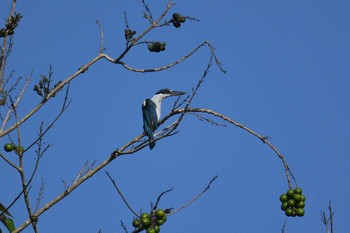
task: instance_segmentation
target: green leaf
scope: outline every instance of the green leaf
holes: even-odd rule
[[[8,211],[4,211],[6,210],[5,206],[1,203],[0,204],[0,211],[1,213],[0,214],[3,212],[8,215],[8,216],[13,217]]]
[[[16,228],[12,219],[11,218],[7,218],[5,215],[1,215],[1,218],[0,219],[2,223],[3,223],[10,233],[14,231]]]
[[[8,218],[7,219],[6,226],[9,231],[9,232],[13,232],[16,228],[12,219]]]

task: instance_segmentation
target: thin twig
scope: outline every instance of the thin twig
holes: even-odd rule
[[[327,217],[326,213],[323,211],[321,211],[321,220],[325,226],[326,230],[326,233],[333,233],[333,217],[334,213],[332,209],[331,203],[331,199],[329,202],[328,210],[329,208],[329,217]]]
[[[329,219],[331,231],[331,233],[333,233],[333,218],[334,212],[332,211],[331,200],[329,202]]]
[[[153,208],[153,210],[156,210],[162,196],[167,193],[171,192],[173,189],[174,188],[171,188],[163,192],[159,195],[155,204]]]
[[[148,19],[152,25],[154,22],[153,17],[151,12],[149,8],[147,2],[146,4],[145,0],[142,0],[143,6],[146,10],[146,12],[144,12],[144,18]]]
[[[0,153],[0,157],[7,163],[12,167],[18,171],[21,169],[17,166],[5,156],[4,155]]]
[[[207,191],[208,191],[211,185],[218,177],[219,176],[214,176],[209,183],[202,192],[197,195],[187,203],[185,204],[179,208],[174,210],[170,213],[168,215],[174,214],[175,213],[185,208],[189,205],[195,201]]]
[[[36,197],[37,202],[36,205],[34,213],[35,212],[38,210],[40,204],[44,197],[44,191],[45,187],[44,180],[42,177],[41,181],[41,185],[39,191],[37,199]]]
[[[131,208],[131,207],[124,196],[121,191],[117,186],[115,181],[106,170],[105,172],[113,184],[113,185],[117,191],[118,193],[121,197],[126,205],[133,214],[139,218],[141,217]]]
[[[193,115],[197,117],[200,121],[205,121],[215,126],[218,126],[227,127],[227,125],[216,122],[211,119],[204,117],[201,115],[193,113],[190,114]]]
[[[104,48],[103,49],[104,40],[104,36],[103,31],[101,25],[97,19],[96,22],[96,23],[99,29],[100,35],[100,41],[99,54],[101,54],[103,52]]]
[[[27,87],[30,82],[33,72],[34,71],[32,71],[28,78],[27,78],[23,88],[22,89],[20,94],[16,101],[13,104],[13,100],[11,103],[15,108],[17,107],[21,99],[22,98]],[[13,113],[13,108],[14,107],[10,106],[9,110],[6,115],[5,119],[3,121],[2,128],[1,126],[0,132],[2,132],[5,126],[9,120],[10,120]],[[19,82],[21,79],[22,78],[18,78],[14,84],[13,84],[8,93],[9,93],[16,88],[19,83]],[[11,96],[10,97],[11,99]]]
[[[283,224],[281,230],[282,233],[285,233],[285,226],[286,228],[287,219],[286,219]]]
[[[86,168],[89,163],[89,161],[86,161],[85,163],[79,172],[77,176],[73,182],[74,185],[82,176],[83,176],[88,172],[91,170],[94,165],[96,161],[92,161],[94,162],[86,169]]]
[[[121,222],[121,226],[123,229],[125,233],[128,233],[128,231],[126,227],[123,222],[122,220]]]

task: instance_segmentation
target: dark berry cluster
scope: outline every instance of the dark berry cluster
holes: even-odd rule
[[[22,17],[23,16],[19,13],[16,13],[10,17],[7,21],[5,25],[5,28],[1,28],[0,31],[0,37],[5,37],[9,35],[13,35],[14,34],[14,30],[18,25],[18,23]]]
[[[165,211],[162,209],[157,209],[156,211],[152,211],[151,214],[147,213],[142,213],[140,218],[134,219],[132,223],[132,224],[138,231],[146,230],[146,233],[159,233],[160,231],[160,226],[164,224],[165,223],[167,219],[166,214],[167,210]]]
[[[177,28],[181,27],[181,23],[184,23],[186,20],[186,18],[182,16],[178,13],[174,13],[172,17],[172,20],[171,21],[174,27]]]
[[[56,88],[56,87],[62,83],[62,81],[57,82],[59,83],[54,84],[54,87],[52,89],[50,88],[51,84],[51,80],[49,79],[44,75],[42,75],[41,78],[40,82],[39,80],[39,85],[34,85],[34,87],[33,89],[38,95],[43,97],[44,99],[51,91],[52,90]],[[54,94],[53,97],[55,96]]]
[[[300,188],[295,188],[294,190],[290,189],[286,193],[281,195],[280,198],[281,203],[282,201],[281,208],[285,213],[288,217],[293,217],[297,216],[301,217],[304,216],[305,212],[304,210],[306,197],[302,194],[302,189]]]
[[[149,43],[148,46],[149,51],[153,52],[157,52],[164,51],[166,48],[166,44],[164,41],[163,43],[159,42],[151,42],[153,43]]]
[[[125,29],[124,34],[124,36],[127,41],[131,41],[133,37],[136,33],[136,31],[134,30],[129,29]]]

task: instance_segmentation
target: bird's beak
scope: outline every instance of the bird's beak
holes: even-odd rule
[[[173,96],[178,96],[186,94],[186,92],[178,91],[172,91],[171,94]]]

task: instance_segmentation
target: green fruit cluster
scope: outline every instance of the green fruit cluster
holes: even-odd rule
[[[295,188],[294,190],[290,189],[284,194],[281,194],[280,197],[281,205],[281,209],[285,212],[286,216],[291,217],[299,216],[300,217],[304,216],[305,212],[304,208],[305,206],[305,202],[306,198],[305,197],[302,193],[302,189],[300,188]]]
[[[19,155],[23,155],[23,154],[25,150],[22,146],[15,146],[15,145],[11,143],[7,143],[4,145],[4,149],[6,152],[10,152],[14,150],[16,154],[17,153]]]
[[[172,17],[172,20],[171,21],[174,27],[177,28],[181,27],[181,23],[184,23],[186,20],[186,18],[181,16],[179,13],[174,13]]]
[[[0,31],[0,37],[5,37],[9,35],[13,35],[14,34],[14,30],[18,25],[18,23],[22,17],[23,16],[19,13],[16,13],[10,17],[7,21],[5,25],[5,28],[1,28]]]
[[[150,52],[157,52],[164,51],[166,48],[166,44],[164,41],[163,43],[157,42],[153,42],[148,44],[148,48]]]
[[[151,214],[147,213],[142,213],[140,218],[138,219],[134,219],[132,223],[133,226],[139,230],[146,230],[146,233],[159,233],[160,231],[160,226],[164,224],[165,221],[166,223],[167,218],[164,210],[160,209],[155,210],[157,211],[152,211]]]

